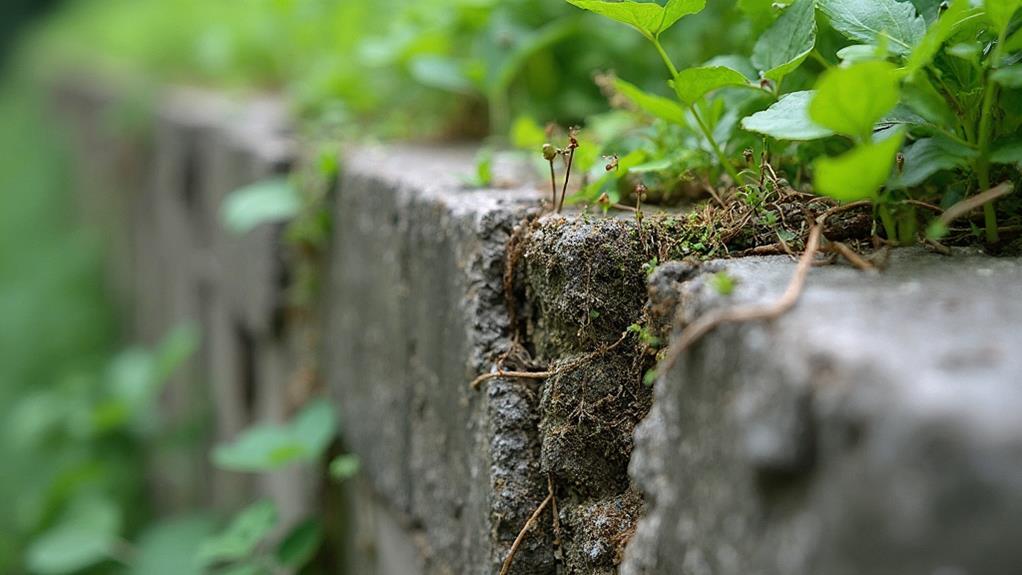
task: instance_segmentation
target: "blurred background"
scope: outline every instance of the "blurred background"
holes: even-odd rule
[[[68,78],[85,78],[87,84],[118,93],[123,104],[103,116],[104,130],[145,140],[157,95],[166,86],[194,86],[240,100],[268,94],[287,102],[294,135],[327,151],[317,169],[331,175],[331,151],[344,142],[385,139],[468,140],[535,150],[548,123],[591,126],[594,137],[640,129],[632,116],[613,111],[593,75],[611,69],[644,88],[665,93],[663,66],[637,33],[553,0],[9,0],[0,5],[0,360],[0,494],[0,573],[332,573],[336,562],[320,545],[339,506],[282,523],[272,502],[252,500],[226,510],[205,506],[200,496],[169,509],[154,496],[153,463],[169,453],[181,461],[210,461],[214,449],[212,412],[201,405],[183,418],[164,420],[159,408],[166,383],[199,348],[203,326],[184,319],[147,341],[130,332],[127,307],[116,296],[106,271],[117,234],[85,224],[74,187],[76,168],[70,156],[68,129],[54,105],[54,86]],[[335,421],[314,398],[299,408],[290,421],[248,430],[214,457],[214,466],[255,474],[302,464],[335,481],[351,476],[358,464],[331,443]],[[663,39],[678,65],[705,61],[711,54],[746,53],[769,19],[770,1],[711,2],[707,10],[672,29]],[[671,146],[670,135],[638,130],[635,137],[651,146]],[[484,160],[472,171],[480,180],[488,178]],[[748,16],[735,25],[728,15],[738,9]]]

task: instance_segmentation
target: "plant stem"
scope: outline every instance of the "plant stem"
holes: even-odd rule
[[[552,210],[557,208],[557,192],[555,170],[554,164],[554,160],[552,158],[549,162],[550,168],[550,172],[552,192],[552,199],[551,208]]]
[[[740,178],[736,169],[728,160],[706,124],[702,119],[694,105],[689,105],[690,109],[698,124],[703,134],[709,142],[718,160],[722,167],[732,179],[735,185],[739,184]],[[676,81],[679,74],[677,68],[672,61],[657,38],[652,36],[646,36],[653,44],[669,71],[672,79]]]
[[[878,204],[878,210],[880,218],[887,236],[887,239],[893,243],[898,242],[897,227],[896,222],[888,206],[883,204]]]
[[[563,207],[570,178],[575,148],[570,148],[567,162],[566,173],[560,199],[556,209],[557,213],[561,212]]]
[[[678,71],[676,67],[673,63],[661,44],[657,38],[649,36],[646,37],[652,42],[668,69],[671,75],[671,79],[675,79],[678,75]]]
[[[818,50],[815,49],[810,52],[810,57],[821,65],[824,69],[828,69],[833,68],[833,64],[825,59],[822,55]]]
[[[1003,45],[1006,39],[1007,28],[1001,30],[997,44],[991,56],[992,62],[988,75],[981,112],[978,138],[979,154],[975,165],[975,169],[979,183],[981,193],[990,189],[990,154],[992,126],[992,112],[994,99],[997,91],[997,85],[993,78],[992,69],[996,68],[1000,62]],[[986,237],[987,242],[992,244],[999,242],[999,235],[995,208],[992,202],[984,205],[984,214]]]
[[[713,136],[710,129],[702,119],[694,104],[690,109],[700,128],[710,144],[718,160],[722,167],[732,179],[735,185],[739,185],[740,181],[740,177],[737,171],[727,158]]]

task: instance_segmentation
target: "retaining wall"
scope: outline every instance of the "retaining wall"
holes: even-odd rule
[[[213,421],[210,440],[227,440],[251,422],[285,420],[312,330],[320,334],[317,367],[341,417],[344,442],[362,461],[362,472],[341,491],[320,486],[317,469],[275,476],[258,485],[247,477],[213,470],[206,459],[165,452],[154,457],[153,492],[168,510],[199,504],[231,509],[260,493],[270,493],[293,519],[311,511],[345,516],[333,542],[351,574],[497,574],[527,518],[552,494],[546,508],[515,554],[510,573],[748,574],[1009,574],[1022,561],[1015,544],[1022,515],[1022,434],[1018,321],[1022,319],[1021,262],[961,252],[950,259],[916,250],[896,252],[887,273],[869,276],[838,266],[814,271],[800,305],[775,323],[724,327],[707,336],[651,387],[642,382],[656,352],[632,324],[664,328],[664,338],[706,309],[777,297],[795,266],[787,258],[754,258],[705,264],[670,262],[649,273],[672,223],[640,228],[632,217],[540,214],[538,185],[479,190],[461,183],[472,167],[473,149],[418,146],[362,147],[346,154],[332,209],[335,224],[318,322],[299,322],[285,313],[283,293],[293,266],[278,225],[265,225],[240,238],[223,232],[216,214],[225,195],[237,187],[289,169],[300,152],[278,103],[240,103],[198,92],[175,92],[155,104],[151,136],[130,138],[103,121],[119,103],[78,80],[61,85],[57,101],[72,129],[84,213],[111,233],[111,284],[126,310],[126,325],[135,338],[149,343],[181,320],[194,320],[203,332],[201,352],[169,387],[164,408],[169,418]],[[733,296],[720,296],[705,278],[722,269],[738,280]],[[495,376],[473,389],[470,381],[497,370],[548,372],[546,379]]]

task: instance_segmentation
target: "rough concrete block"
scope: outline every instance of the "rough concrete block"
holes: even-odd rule
[[[471,150],[388,149],[353,152],[346,159],[335,209],[336,232],[330,269],[328,326],[324,343],[325,374],[341,414],[345,439],[361,460],[366,477],[380,499],[407,530],[421,530],[423,537],[417,560],[424,573],[495,573],[517,531],[545,494],[545,483],[540,479],[534,409],[537,398],[530,384],[494,382],[485,392],[469,390],[468,383],[506,349],[509,324],[501,282],[506,244],[513,227],[526,215],[520,200],[536,201],[532,194],[507,191],[471,191],[463,189],[458,177],[472,168]],[[550,552],[530,547],[521,551],[519,572],[549,572]],[[516,500],[503,517],[499,501],[508,495]]]
[[[889,270],[876,276],[841,267],[814,269],[798,307],[775,322],[721,327],[686,352],[674,368],[657,382],[653,411],[639,429],[630,473],[646,493],[650,508],[630,546],[622,573],[782,575],[1009,574],[1021,565],[1022,469],[1022,358],[1017,324],[1022,320],[1022,261],[961,253],[948,259],[918,250],[895,251]],[[678,304],[689,320],[711,307],[773,300],[784,290],[794,267],[786,258],[754,258],[710,264],[738,280],[734,296],[718,296],[703,276],[665,267],[652,278],[654,303]]]

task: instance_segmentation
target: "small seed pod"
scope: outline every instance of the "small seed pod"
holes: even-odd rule
[[[619,166],[619,158],[616,154],[609,156],[604,156],[604,159],[608,161],[604,169],[608,172],[617,171]]]
[[[578,134],[580,130],[578,127],[571,127],[569,130],[569,150],[577,149],[580,145],[577,139]]]
[[[542,146],[542,153],[545,160],[549,161],[553,161],[557,157],[558,153],[557,149],[552,145],[547,143]]]
[[[647,195],[648,189],[644,183],[640,182],[635,186],[635,192],[636,196],[639,201],[646,201],[648,194]]]

